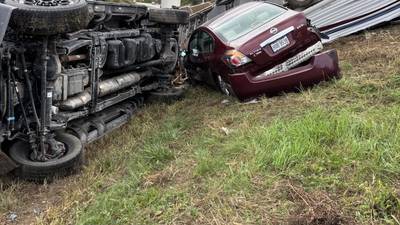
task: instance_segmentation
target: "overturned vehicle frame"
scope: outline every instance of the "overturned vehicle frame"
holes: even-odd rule
[[[182,90],[172,87],[171,81],[178,58],[178,27],[188,22],[188,13],[182,10],[168,9],[150,9],[145,6],[80,0],[65,1],[61,0],[6,0],[0,4],[0,69],[0,142],[2,146],[0,153],[0,174],[12,173],[24,179],[39,181],[65,175],[79,168],[83,159],[83,146],[127,122],[148,95],[176,98],[182,94]]]

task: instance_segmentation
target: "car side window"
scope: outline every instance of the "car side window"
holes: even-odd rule
[[[198,34],[198,49],[200,53],[212,53],[214,50],[214,41],[212,37],[206,32],[202,31],[201,30]]]
[[[212,37],[206,32],[202,31],[198,31],[192,35],[192,37],[189,43],[189,50],[192,55],[197,57],[199,54],[203,54],[212,53],[214,50],[214,41]]]
[[[192,35],[190,40],[189,43],[188,47],[189,53],[191,56],[198,57],[199,55],[198,39],[198,35],[199,33],[197,32]]]
[[[198,33],[194,33],[192,36],[192,37],[189,43],[189,51],[192,51],[194,49],[198,49],[198,45],[197,47],[198,41]]]

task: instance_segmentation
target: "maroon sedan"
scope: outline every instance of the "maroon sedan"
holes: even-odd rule
[[[185,64],[191,79],[202,81],[219,88],[224,94],[237,96],[240,100],[244,100],[264,94],[272,95],[284,91],[292,90],[301,86],[308,86],[333,77],[339,77],[338,56],[335,50],[320,52],[323,48],[318,31],[308,21],[303,14],[274,4],[263,2],[250,2],[239,6],[207,22],[195,30],[189,39],[188,48]]]

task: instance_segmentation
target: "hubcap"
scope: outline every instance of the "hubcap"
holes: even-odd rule
[[[218,82],[221,90],[225,95],[229,95],[231,94],[229,89],[229,85],[224,81],[220,75],[218,75]]]

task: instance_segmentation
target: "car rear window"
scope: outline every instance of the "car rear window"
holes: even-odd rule
[[[265,3],[255,8],[253,8],[239,15],[217,27],[215,29],[216,34],[225,41],[228,42],[232,41],[258,28],[264,24],[270,21],[279,16],[287,11],[286,9],[272,4]]]

